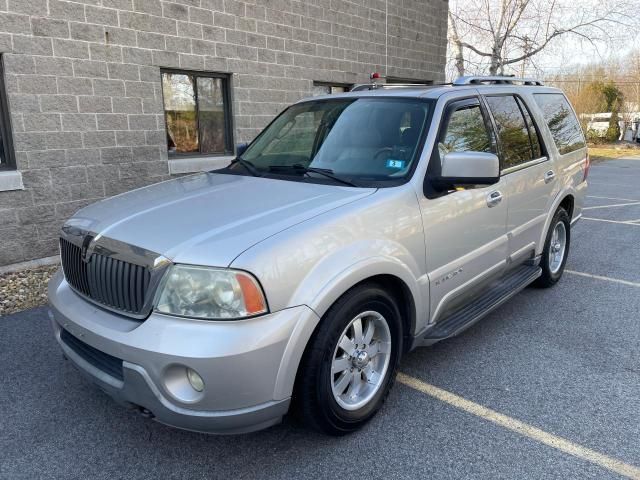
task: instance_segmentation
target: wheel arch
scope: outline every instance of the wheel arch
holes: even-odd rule
[[[353,285],[347,290],[343,294],[340,298],[356,287],[366,284],[374,284],[378,285],[384,290],[390,293],[396,301],[400,312],[403,331],[403,354],[410,344],[409,340],[416,327],[416,307],[415,300],[411,291],[407,284],[400,277],[390,274],[378,274],[366,278]]]
[[[386,289],[396,298],[400,310],[403,329],[403,354],[412,346],[411,337],[415,330],[420,308],[417,286],[417,281],[413,286],[404,278],[407,272],[402,275],[387,272],[391,269],[387,264],[385,269],[377,269],[371,270],[371,264],[366,268],[361,268],[356,271],[359,275],[351,271],[349,275],[340,279],[334,279],[331,285],[318,294],[315,301],[309,306],[315,313],[317,320],[312,329],[308,328],[301,329],[296,335],[296,341],[289,345],[292,350],[287,356],[287,365],[281,364],[275,391],[277,398],[287,396],[295,391],[295,384],[303,357],[313,336],[321,326],[324,316],[332,305],[354,288],[367,283],[377,284]]]
[[[392,294],[398,303],[398,307],[400,311],[403,328],[403,350],[406,352],[411,345],[410,338],[416,330],[416,305],[415,300],[411,291],[405,282],[400,278],[393,275],[385,274],[374,276],[364,280],[363,282],[368,282],[379,283],[388,291]]]
[[[543,249],[549,227],[557,209],[560,207],[564,208],[568,213],[570,221],[573,220],[573,216],[575,208],[575,191],[571,188],[567,188],[557,195],[549,208],[542,232],[536,248],[536,254],[540,255]]]
[[[564,208],[567,212],[570,220],[572,220],[573,216],[575,201],[573,194],[569,193],[563,198],[559,204],[559,208],[560,207]],[[555,209],[554,212],[555,214]]]
[[[350,267],[332,279],[315,297],[309,306],[322,318],[332,305],[340,298],[354,288],[365,283],[376,283],[389,291],[396,299],[401,312],[404,332],[405,336],[415,332],[420,313],[428,303],[428,295],[420,285],[420,280],[415,278],[410,268],[395,259],[379,258],[370,258]]]

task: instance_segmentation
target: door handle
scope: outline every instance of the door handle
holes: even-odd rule
[[[497,205],[502,201],[503,197],[501,192],[499,191],[493,191],[487,195],[487,204],[489,208],[493,207]]]
[[[544,178],[545,183],[548,183],[554,180],[555,176],[556,176],[554,171],[552,170],[550,170],[545,173]]]

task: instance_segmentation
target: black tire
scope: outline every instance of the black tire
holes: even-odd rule
[[[559,281],[563,274],[570,249],[571,231],[570,219],[568,214],[564,208],[559,207],[555,213],[548,230],[543,251],[541,256],[540,265],[542,269],[542,275],[534,282],[534,286],[541,288],[548,288],[553,286]],[[558,222],[564,223],[566,234],[566,244],[563,258],[559,270],[552,272],[549,263],[552,236],[554,229]]]
[[[323,433],[336,436],[348,434],[360,428],[372,418],[382,406],[394,382],[402,350],[402,326],[400,313],[394,298],[378,284],[364,284],[353,288],[341,297],[325,314],[310,340],[298,370],[293,402],[293,412],[305,425]],[[367,404],[356,410],[348,410],[341,407],[333,396],[331,366],[337,345],[345,329],[356,316],[365,311],[374,311],[380,313],[385,319],[391,334],[391,349],[388,366],[380,388]]]

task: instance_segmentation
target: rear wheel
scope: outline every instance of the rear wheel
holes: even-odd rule
[[[394,298],[376,284],[357,286],[338,300],[325,315],[308,346],[298,372],[294,402],[298,415],[304,423],[315,429],[331,435],[343,435],[358,429],[373,417],[381,407],[393,383],[402,347],[402,329],[399,311]]]
[[[556,284],[563,274],[569,251],[570,243],[570,219],[565,209],[560,207],[554,215],[547,236],[541,258],[540,265],[542,269],[542,274],[533,285],[544,288],[550,287]]]

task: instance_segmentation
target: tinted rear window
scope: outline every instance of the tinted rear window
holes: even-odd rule
[[[534,94],[534,98],[537,104],[542,111],[545,120],[560,154],[568,153],[579,149],[585,147],[585,142],[581,127],[567,100],[563,94]]]
[[[502,96],[490,96],[486,98],[496,123],[498,130],[498,136],[500,140],[502,151],[503,168],[507,169],[530,161],[537,157],[533,154],[529,129],[526,123],[519,105],[514,97],[510,95]]]
[[[533,120],[527,107],[524,103],[521,98],[517,97],[516,98],[519,106],[522,112],[526,122],[529,133],[532,148],[533,158],[540,158],[542,155],[542,150],[536,127]]]

